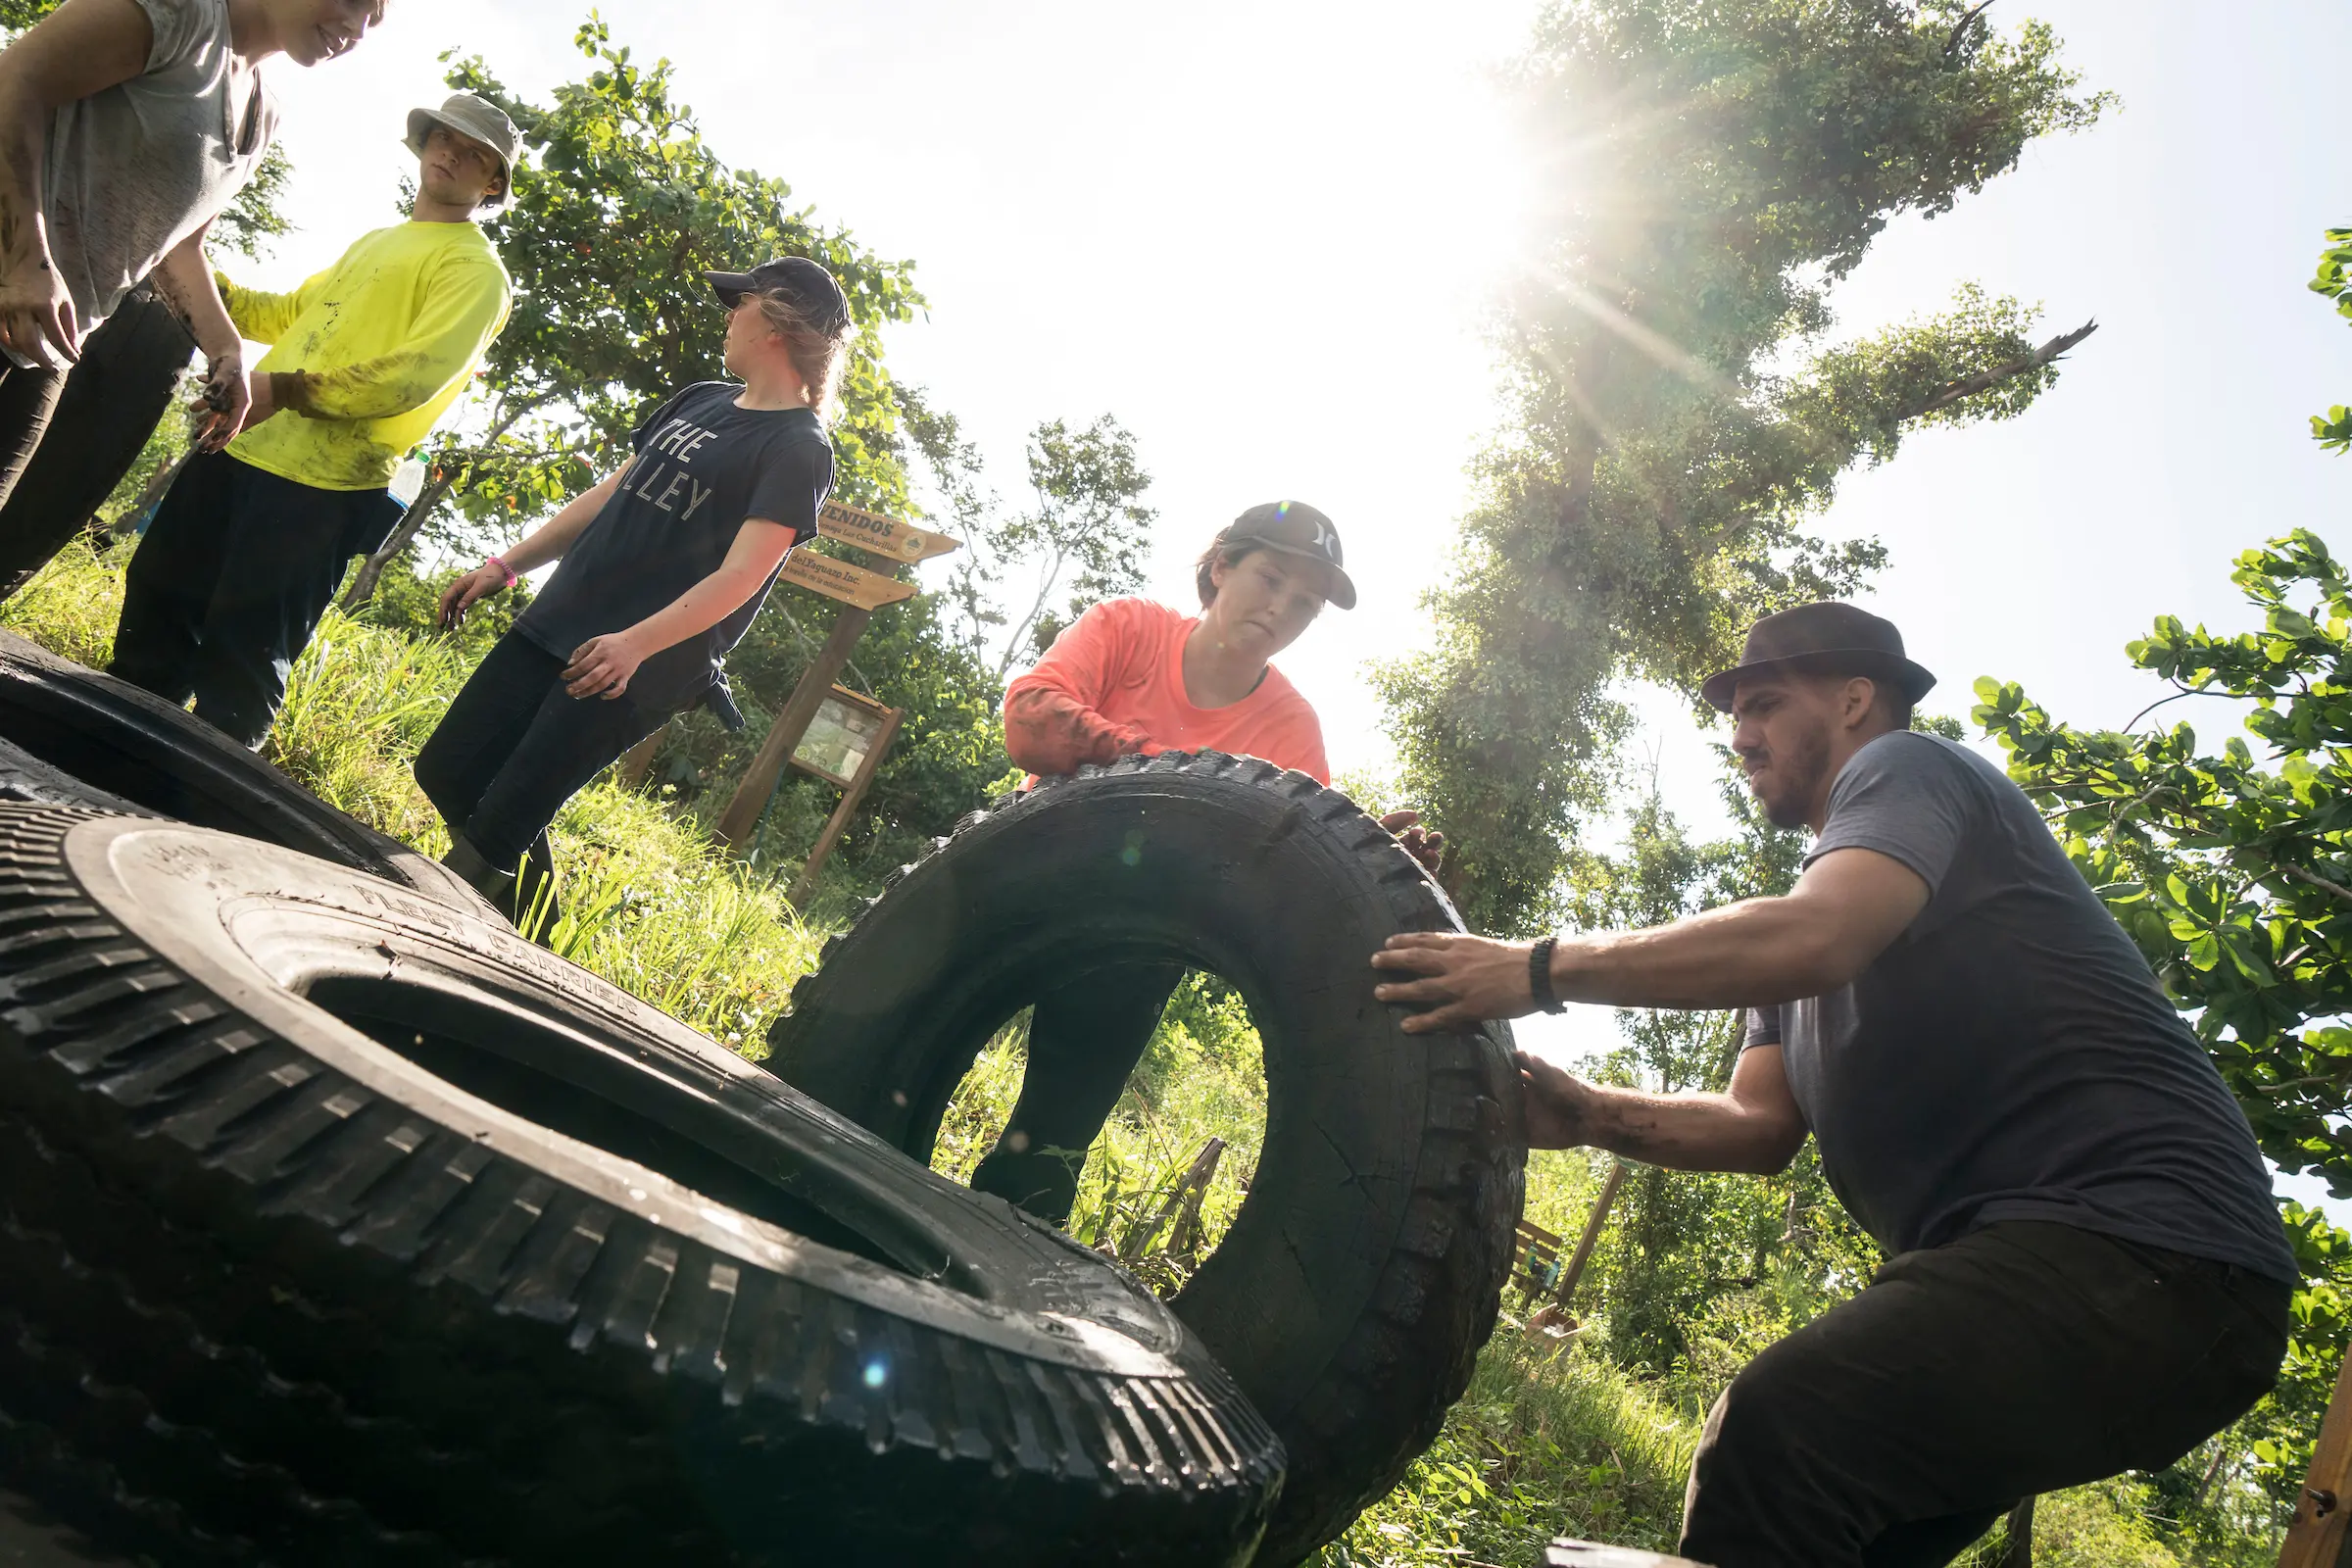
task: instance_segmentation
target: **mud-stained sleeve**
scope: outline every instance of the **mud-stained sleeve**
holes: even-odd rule
[[[429,404],[456,380],[468,376],[507,318],[510,297],[505,274],[487,260],[456,262],[439,270],[415,319],[400,346],[386,354],[328,370],[272,372],[271,391],[276,406],[312,418],[355,420],[387,418]]]
[[[275,293],[240,287],[229,280],[225,273],[216,271],[215,278],[232,321],[243,339],[264,344],[274,344],[329,281],[332,270],[315,274],[291,293]]]
[[[1038,775],[1070,773],[1085,763],[1107,763],[1126,754],[1159,750],[1145,730],[1106,718],[1097,707],[1113,687],[1126,652],[1126,639],[1117,602],[1096,605],[1060,634],[1037,666],[1008,685],[1004,710],[1007,755],[1016,764]]]

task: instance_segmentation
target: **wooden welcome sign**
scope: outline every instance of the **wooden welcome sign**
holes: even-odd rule
[[[783,579],[866,612],[910,597],[917,591],[916,585],[797,547],[790,554],[779,575]]]

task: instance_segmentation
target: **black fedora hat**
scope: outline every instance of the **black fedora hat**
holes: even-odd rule
[[[1935,686],[1937,677],[1905,656],[1901,634],[1892,622],[1844,602],[1817,602],[1766,616],[1749,629],[1740,664],[1710,675],[1700,688],[1703,699],[1720,711],[1730,712],[1740,680],[1770,670],[1867,677],[1892,684],[1908,702],[1914,702]]]

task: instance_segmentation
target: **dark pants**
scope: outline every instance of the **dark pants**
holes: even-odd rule
[[[1022,1093],[998,1143],[973,1173],[971,1184],[1059,1225],[1068,1219],[1087,1151],[1117,1102],[1186,967],[1181,963],[1130,963],[1081,974],[1041,996],[1034,1004]]]
[[[175,703],[194,696],[197,715],[249,747],[262,742],[284,696],[287,674],[331,600],[352,558],[377,549],[402,513],[385,490],[336,491],[296,483],[220,453],[193,457],[171,487],[129,566],[111,672]]]
[[[66,371],[22,368],[0,357],[0,504],[4,504],[28,467],[50,422],[67,377]]]
[[[0,600],[12,596],[83,528],[131,467],[166,413],[195,346],[186,325],[142,282],[82,345],[81,357],[66,377],[37,448],[0,506]]]
[[[2236,1268],[2049,1222],[1994,1224],[1950,1245],[1895,1256],[1865,1291],[1770,1348],[1740,1373],[1707,1418],[1690,1483],[1681,1553],[1718,1568],[1923,1568],[1947,1563],[2020,1499],[2133,1469],[2162,1469],[2247,1409],[2272,1387],[2287,1339],[2289,1285]]]
[[[567,661],[546,652],[517,632],[500,639],[473,672],[416,758],[414,775],[455,835],[462,835],[492,866],[514,867],[529,855],[530,866],[516,895],[527,910],[537,878],[552,875],[552,855],[544,831],[565,801],[669,717],[667,710],[650,712],[629,699],[571,698],[558,677]]]

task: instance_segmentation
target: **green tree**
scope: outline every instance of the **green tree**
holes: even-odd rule
[[[1042,656],[1064,626],[1096,602],[1140,591],[1147,531],[1157,514],[1139,500],[1152,481],[1138,461],[1133,435],[1106,414],[1082,430],[1073,431],[1059,418],[1040,424],[1032,433],[1027,453],[1028,473],[1036,505],[996,529],[993,551],[997,564],[1028,563],[1035,566],[1036,592],[1026,612],[1011,625],[996,667],[1000,680],[1016,661]],[[1054,595],[1066,588],[1065,615],[1051,609]]]
[[[1849,466],[1890,459],[1909,428],[2015,416],[2053,381],[2055,359],[2090,328],[2032,344],[2033,310],[1968,287],[1941,313],[1856,342],[1830,345],[1830,291],[1898,214],[1937,215],[2013,166],[2034,136],[2090,124],[2110,100],[2078,92],[2048,28],[2033,22],[2004,36],[1957,0],[1572,0],[1547,10],[1512,83],[1545,148],[1554,200],[1539,257],[1502,302],[1495,332],[1512,407],[1505,430],[1476,466],[1480,490],[1449,578],[1433,595],[1436,646],[1379,675],[1410,797],[1427,802],[1455,844],[1464,914],[1483,929],[1527,930],[1552,921],[1577,818],[1604,804],[1615,747],[1627,720],[1609,686],[1630,673],[1687,690],[1730,653],[1744,622],[1793,601],[1850,593],[1885,557],[1876,543],[1831,544],[1806,530]]]
[[[888,513],[904,509],[906,489],[894,435],[899,411],[877,335],[881,324],[908,319],[921,305],[908,263],[885,261],[792,206],[785,181],[728,166],[705,140],[692,109],[675,98],[669,61],[640,67],[595,18],[576,30],[575,45],[593,66],[582,80],[559,86],[545,105],[513,94],[477,57],[452,64],[448,84],[497,102],[516,122],[526,147],[510,204],[485,224],[516,285],[514,313],[484,360],[477,396],[427,449],[429,479],[402,525],[353,581],[346,607],[367,602],[385,564],[419,536],[458,556],[506,542],[624,460],[626,435],[652,405],[680,386],[720,375],[724,318],[700,275],[707,270],[738,270],[776,255],[807,256],[826,266],[844,287],[858,330],[841,383],[841,411],[832,427],[839,497]]]

